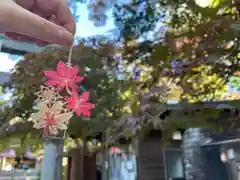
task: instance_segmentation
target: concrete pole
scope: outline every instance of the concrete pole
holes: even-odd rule
[[[3,40],[0,39],[0,51],[1,53],[1,49],[3,44]]]
[[[51,142],[45,142],[44,145],[44,152],[43,163],[41,171],[41,180],[56,180],[55,177],[56,164],[57,150],[57,146]]]
[[[10,80],[11,76],[11,73],[5,72],[0,72],[0,85],[2,85]]]
[[[56,164],[55,176],[55,180],[62,180],[62,171],[63,167],[62,169],[63,154],[64,144],[64,140],[60,140],[56,142],[57,147],[57,151]]]
[[[108,177],[109,175],[109,161],[108,152],[108,148],[106,144],[106,139],[107,133],[103,133],[102,141],[104,144],[103,143],[104,147],[104,151],[102,157],[102,167],[101,171],[102,179],[104,180],[110,178]]]
[[[61,180],[62,178],[62,164],[63,140],[51,140],[53,141],[45,142],[44,145],[44,152],[43,163],[41,171],[41,180]]]
[[[184,161],[185,169],[186,180],[207,180],[206,176],[204,168],[205,168],[205,159],[201,147],[206,141],[209,136],[208,130],[207,130],[200,128],[190,128],[186,130],[185,131],[182,143],[183,153],[183,157]]]

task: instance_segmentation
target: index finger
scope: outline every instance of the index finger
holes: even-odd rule
[[[76,26],[74,18],[72,15],[72,14],[67,4],[68,3],[61,3],[58,7],[56,14],[57,22],[60,24],[72,33],[75,34],[76,30]]]
[[[50,43],[68,46],[71,46],[73,42],[73,36],[69,31],[64,28],[53,23],[21,7],[16,4],[14,6],[10,6],[8,12],[6,20],[4,27],[6,32],[13,32],[17,33],[31,37],[45,41],[49,42]]]

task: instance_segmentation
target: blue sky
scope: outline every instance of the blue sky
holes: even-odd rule
[[[114,27],[114,19],[112,18],[112,14],[110,10],[107,14],[108,16],[108,20],[106,25],[102,27],[95,27],[92,22],[88,20],[88,14],[87,5],[85,4],[78,4],[78,11],[80,16],[79,21],[77,25],[77,36],[80,36],[85,37],[94,35],[99,34],[103,34],[111,29],[115,28]]]
[[[78,10],[80,17],[79,21],[77,25],[77,36],[85,37],[94,35],[99,34],[103,34],[111,29],[115,28],[114,27],[114,19],[112,18],[112,14],[110,10],[107,14],[108,15],[108,19],[107,24],[103,27],[95,27],[92,22],[88,20],[88,14],[87,5],[85,4],[80,4],[79,2],[78,6]]]

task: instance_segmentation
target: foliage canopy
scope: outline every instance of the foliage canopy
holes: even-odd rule
[[[161,113],[165,112],[166,108],[155,108],[169,100],[176,100],[180,102],[191,102],[223,100],[228,99],[227,91],[229,82],[237,89],[239,88],[239,67],[240,62],[239,45],[239,25],[240,1],[219,0],[203,8],[192,0],[161,0],[157,1],[137,0],[130,3],[122,4],[112,2],[113,14],[117,29],[112,33],[119,32],[113,36],[118,38],[110,42],[108,37],[96,37],[86,41],[81,41],[74,51],[73,56],[73,62],[81,67],[81,73],[87,76],[81,87],[80,91],[90,90],[92,95],[91,101],[98,105],[91,120],[73,118],[68,133],[80,136],[85,136],[104,131],[114,121],[116,126],[127,125],[127,134],[129,129],[131,133],[139,128],[140,120],[151,122],[157,122]],[[68,55],[68,49],[47,48],[45,52],[37,54],[33,53],[27,54],[24,59],[17,64],[8,87],[14,88],[14,94],[17,98],[9,116],[4,118],[10,119],[16,116],[28,115],[33,110],[34,98],[33,94],[44,81],[42,70],[48,68],[54,68],[58,60],[66,60]],[[99,22],[104,14],[97,13],[99,7],[109,8],[109,1],[101,0],[97,5],[88,7],[93,21],[98,19],[97,25],[105,24]],[[195,125],[188,121],[181,125],[173,120],[161,127],[170,132],[178,128],[184,128]],[[214,109],[210,115],[216,117]],[[201,120],[210,125],[209,121]],[[140,128],[147,127],[145,123]],[[201,123],[194,123],[200,127]],[[101,18],[96,19],[99,14]]]

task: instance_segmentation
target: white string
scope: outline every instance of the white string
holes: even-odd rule
[[[72,95],[72,93],[69,88],[67,84],[66,85],[66,90],[69,95]]]
[[[74,45],[72,45],[69,52],[68,60],[67,64],[70,68],[71,66],[72,53]],[[66,85],[66,89],[68,94],[71,95],[72,95],[72,94],[67,84]]]
[[[68,66],[71,66],[71,61],[73,48],[75,46],[72,45],[70,49],[68,59],[68,64],[67,62]]]

